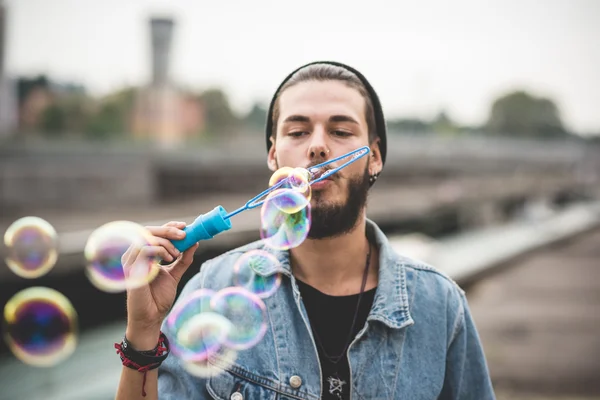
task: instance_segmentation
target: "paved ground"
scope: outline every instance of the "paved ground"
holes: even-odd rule
[[[590,234],[525,258],[499,273],[478,283],[468,294],[471,308],[482,338],[491,372],[499,399],[532,400],[552,399],[557,400],[600,399],[600,229]]]

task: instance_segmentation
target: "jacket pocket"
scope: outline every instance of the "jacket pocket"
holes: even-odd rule
[[[265,385],[258,382],[250,377],[246,377],[241,374],[234,374],[229,371],[223,371],[221,374],[211,377],[207,383],[207,390],[214,400],[228,400],[232,399],[247,400],[273,400],[278,399],[277,392]],[[240,394],[236,397],[231,397],[236,392]]]

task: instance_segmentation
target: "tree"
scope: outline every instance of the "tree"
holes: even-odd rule
[[[135,89],[131,88],[126,88],[110,95],[101,100],[95,113],[90,117],[85,130],[86,136],[91,139],[104,140],[124,135],[128,129],[128,117],[132,109],[135,95]]]
[[[442,110],[437,115],[433,120],[431,125],[434,132],[438,134],[445,135],[452,135],[458,133],[459,129],[450,117],[446,111]]]
[[[221,89],[209,89],[201,94],[200,99],[204,105],[205,113],[205,126],[208,133],[221,135],[224,134],[229,133],[237,127],[238,121],[231,108],[226,94]]]
[[[121,109],[114,103],[109,102],[101,105],[99,110],[91,117],[86,130],[86,136],[91,139],[103,140],[112,137],[123,134],[124,130],[124,121],[122,109]]]
[[[266,123],[267,115],[267,109],[258,103],[254,103],[252,108],[249,112],[244,118],[243,122],[246,127],[253,130],[263,131]]]
[[[505,95],[495,100],[491,108],[489,118],[485,127],[486,131],[492,134],[497,134],[532,137],[558,137],[565,136],[567,132],[563,125],[558,108],[552,100],[547,98],[536,97],[524,91],[517,91]]]
[[[399,119],[394,119],[387,121],[387,125],[390,132],[407,133],[429,133],[431,130],[429,123],[420,119],[416,118],[401,118]]]
[[[42,114],[40,123],[40,127],[43,132],[48,134],[51,136],[57,136],[61,135],[65,132],[67,125],[67,116],[65,110],[58,104],[52,104],[45,108]]]
[[[44,75],[40,75],[34,78],[20,77],[17,81],[17,98],[20,105],[32,89],[39,87],[42,87],[48,89],[49,87],[49,79]]]

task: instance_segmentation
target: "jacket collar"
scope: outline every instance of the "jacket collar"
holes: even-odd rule
[[[398,329],[414,323],[409,310],[409,300],[406,275],[405,260],[394,251],[385,235],[375,223],[367,218],[367,235],[370,241],[379,248],[379,279],[378,286],[368,320],[377,320],[391,328]],[[262,265],[255,266],[255,272],[263,276],[268,276],[279,272],[291,278],[292,274],[289,258],[289,251],[274,250],[261,243],[264,250],[274,255],[280,262],[276,265],[266,263]]]

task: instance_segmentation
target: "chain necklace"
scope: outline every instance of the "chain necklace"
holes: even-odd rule
[[[346,355],[347,350],[352,340],[352,336],[354,331],[360,306],[367,280],[370,266],[372,245],[369,242],[369,250],[366,259],[365,269],[363,275],[361,287],[357,303],[355,310],[352,324],[342,352],[336,356],[329,355],[326,351],[324,346],[318,334],[314,328],[312,330],[317,343],[323,355],[331,364],[335,366],[335,372],[326,379],[330,386],[329,393],[342,400],[343,386],[347,383],[339,377],[337,370],[338,368],[338,364]]]

